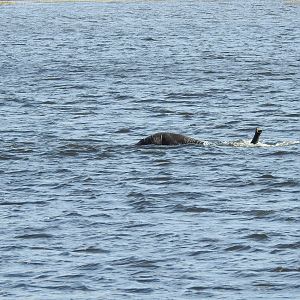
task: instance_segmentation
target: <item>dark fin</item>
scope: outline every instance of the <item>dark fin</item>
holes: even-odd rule
[[[257,144],[259,140],[260,136],[262,132],[262,129],[258,128],[256,128],[254,136],[251,142],[253,144]]]

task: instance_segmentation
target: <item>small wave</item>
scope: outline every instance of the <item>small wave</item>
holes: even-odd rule
[[[14,155],[5,153],[0,153],[0,160],[5,160],[3,161],[8,160],[14,160],[18,159],[18,157]]]
[[[185,206],[181,204],[179,204],[174,207],[174,212],[180,212],[195,213],[210,212],[213,210],[208,208],[203,207],[193,206]]]
[[[117,130],[116,133],[129,133],[130,132],[130,128],[121,128]]]
[[[99,248],[97,248],[90,246],[91,247],[81,248],[73,250],[73,252],[78,253],[95,254],[99,254],[108,253],[111,251]]]
[[[211,289],[212,290],[227,290],[231,291],[229,290],[238,291],[242,289],[236,287],[224,285],[222,286],[193,286],[188,289],[192,290],[199,291]]]
[[[286,150],[285,150],[280,149],[275,151],[273,152],[265,154],[268,156],[278,156],[282,157],[281,156],[293,154],[293,152]]]
[[[122,289],[122,291],[130,294],[134,294],[138,293],[147,294],[152,293],[154,290],[150,288],[130,288],[126,289]]]
[[[54,237],[53,236],[53,235],[45,233],[40,233],[36,234],[26,234],[17,236],[16,238],[23,239],[41,239],[46,238],[46,239]]]
[[[273,143],[268,144],[266,143],[260,143],[260,141],[257,145],[257,146],[266,147],[285,147],[295,145],[300,143],[300,141],[284,141],[282,142],[277,142],[273,144]]]
[[[268,217],[268,216],[273,214],[276,213],[272,210],[259,210],[255,209],[255,210],[246,211],[245,214],[252,216],[254,216],[256,218],[261,218]]]
[[[172,159],[157,159],[155,162],[157,166],[160,166],[169,165],[173,163],[171,160]]]
[[[67,217],[82,217],[83,215],[77,212],[72,212],[65,215]]]
[[[158,262],[156,261],[155,261],[144,259],[139,260],[134,257],[129,257],[127,258],[115,260],[111,263],[114,265],[127,265],[136,268],[144,268],[155,269],[160,267],[156,264]]]
[[[149,42],[153,41],[156,41],[156,39],[152,37],[145,37],[141,39],[144,41],[151,41]]]
[[[278,142],[274,145],[272,146],[279,147],[283,147],[288,146],[295,145],[300,143],[300,141],[285,141],[281,142]]]
[[[260,176],[257,178],[264,179],[276,179],[279,177],[274,176],[271,174],[267,174]]]
[[[69,144],[59,147],[58,152],[59,155],[64,156],[76,156],[80,154],[97,153],[99,149],[95,146],[90,145],[72,144],[74,143],[70,144]]]
[[[300,272],[300,267],[298,268],[288,268],[280,266],[278,267],[277,267],[273,269],[271,269],[271,272]]]
[[[251,249],[251,247],[247,245],[235,245],[231,246],[225,249],[225,251],[242,251]]]
[[[277,285],[269,282],[257,282],[259,283],[254,283],[254,286],[261,288],[265,288],[263,289],[269,288],[267,289],[271,288],[273,289],[278,287]]]
[[[12,206],[19,205],[17,206],[22,205],[31,204],[38,205],[42,205],[46,204],[46,201],[42,201],[43,200],[39,201],[28,201],[20,202],[14,201],[12,202],[8,201],[0,202],[0,206]]]
[[[124,228],[134,228],[145,227],[154,226],[153,224],[145,223],[135,224],[137,223],[134,223],[130,224],[132,223],[129,224],[124,226]]]
[[[300,242],[294,242],[296,243],[286,244],[279,244],[275,246],[278,249],[299,249],[300,247]]]
[[[140,283],[149,283],[157,282],[161,281],[157,278],[151,278],[153,277],[148,278],[143,277],[141,278],[137,278],[134,280]]]
[[[200,250],[198,251],[194,251],[190,253],[189,252],[189,256],[196,256],[200,255],[200,256],[211,252],[211,250]]]
[[[264,233],[253,233],[255,234],[251,234],[247,236],[244,237],[247,239],[255,240],[257,241],[261,241],[269,239],[268,235]]]
[[[49,281],[50,284],[45,286],[43,286],[43,288],[53,290],[64,291],[65,293],[68,291],[73,291],[75,290],[87,292],[92,291],[94,290],[90,288],[83,284],[71,285],[59,284],[59,282],[53,281]]]
[[[97,270],[101,268],[101,264],[99,263],[88,263],[83,265],[82,265],[78,267],[77,268],[77,269],[82,270],[86,270],[90,271],[93,270]]]

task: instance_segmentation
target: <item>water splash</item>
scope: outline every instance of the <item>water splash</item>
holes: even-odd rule
[[[242,140],[230,141],[212,141],[202,140],[202,144],[188,144],[182,145],[184,144],[176,145],[152,145],[154,144],[142,146],[148,148],[159,148],[163,147],[168,148],[176,148],[184,146],[193,147],[232,147],[245,148],[266,147],[286,147],[298,144],[300,143],[300,141],[287,141],[272,143],[267,143],[259,142],[256,144],[251,143],[251,140],[246,140],[240,139]]]
[[[295,145],[300,143],[300,141],[287,141],[272,143],[268,143],[258,142],[257,144],[253,144],[252,145],[251,140],[238,140],[236,141],[228,141],[217,143],[217,146],[221,146],[238,147],[247,147],[245,148],[252,147],[285,147]]]

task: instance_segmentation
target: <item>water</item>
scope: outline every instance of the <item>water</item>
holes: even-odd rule
[[[0,298],[6,299],[295,299],[300,297],[299,160],[300,6],[298,1],[176,1],[49,3],[19,2],[0,6],[0,114],[1,118],[0,137],[0,285]],[[204,141],[206,145],[134,147],[138,140],[157,131],[179,132]],[[253,146],[250,142],[256,126],[263,128],[260,144]]]

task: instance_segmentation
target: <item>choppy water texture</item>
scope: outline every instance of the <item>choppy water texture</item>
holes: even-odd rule
[[[0,299],[298,299],[300,294],[299,253],[300,244],[299,167],[300,5],[295,1],[180,1],[58,3],[54,4],[26,2],[0,6],[0,116],[1,120],[0,133],[0,270]],[[157,131],[178,132],[205,141],[204,145],[134,147],[138,140]],[[249,143],[257,126],[263,127],[261,143],[255,146]]]

